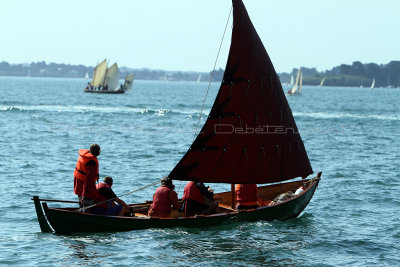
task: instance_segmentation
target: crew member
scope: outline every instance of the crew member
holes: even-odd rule
[[[198,182],[191,181],[187,183],[184,189],[183,202],[183,209],[186,216],[193,216],[197,214],[200,215],[200,214],[204,215],[218,213],[219,209],[218,203],[213,199],[213,192],[211,188],[204,185],[203,182],[197,181]]]
[[[257,185],[255,184],[237,184],[235,189],[237,205],[236,203],[236,209],[240,210],[243,209],[254,209],[260,206],[258,200],[258,195],[257,197],[258,192]]]
[[[177,194],[174,190],[175,186],[173,185],[172,180],[168,177],[166,177],[161,180],[161,187],[158,188],[153,196],[153,202],[148,211],[148,216],[165,217],[178,217],[178,211],[180,207]]]
[[[85,195],[86,200],[87,204],[97,196],[97,192],[95,184],[98,179],[99,175],[99,163],[97,158],[100,154],[100,146],[97,144],[92,144],[89,150],[85,149],[79,149],[79,157],[75,167],[74,176],[74,192],[78,197],[79,202],[81,207],[83,206],[83,196]]]
[[[112,189],[113,181],[112,177],[109,176],[105,177],[103,182],[96,184],[96,188],[99,194],[98,198],[95,199],[95,203],[101,203],[92,208],[91,213],[104,215],[115,216],[124,216],[125,214],[129,215],[129,214],[133,215],[133,209],[122,200],[116,196]],[[116,201],[119,204],[115,204]]]

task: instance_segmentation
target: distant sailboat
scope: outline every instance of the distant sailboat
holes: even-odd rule
[[[162,79],[166,82],[168,82],[168,79],[166,73],[164,73],[164,78]]]
[[[125,77],[125,81],[123,86],[123,90],[128,91],[126,90],[130,90],[133,84],[134,74],[130,74]]]
[[[294,81],[294,77],[292,74],[291,76],[290,85],[293,86]]]
[[[320,83],[319,87],[322,87],[324,83],[326,78],[324,76]]]
[[[85,92],[98,93],[105,93],[118,94],[125,93],[123,89],[119,88],[119,70],[117,64],[115,63],[109,68],[107,68],[107,63],[105,58],[100,64],[98,64],[94,70],[93,79],[84,90]]]
[[[88,72],[86,72],[85,77],[85,79],[89,79],[89,75]]]
[[[301,94],[302,84],[303,76],[303,72],[301,72],[300,79],[299,83],[298,94]]]
[[[294,85],[287,93],[290,95],[295,94],[299,94],[301,93],[302,79],[303,75],[302,74],[301,68],[299,68],[296,78],[296,81]]]
[[[374,78],[370,87],[372,90],[374,88],[375,84],[375,78]]]
[[[199,83],[201,79],[201,74],[199,74],[197,81],[197,83]]]

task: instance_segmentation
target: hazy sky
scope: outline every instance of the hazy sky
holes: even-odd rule
[[[134,68],[144,68],[191,71],[210,71],[213,66],[231,6],[231,0],[63,0],[0,0],[0,22],[1,28],[0,51],[0,61],[7,61],[11,63],[25,63],[41,61],[93,66],[105,58],[122,66]],[[316,67],[320,72],[343,63],[350,64],[354,61],[360,61],[364,63],[374,62],[384,64],[392,60],[400,60],[400,0],[243,0],[254,25],[262,40],[278,72],[288,72],[297,66]],[[217,67],[224,68],[229,47],[231,31],[229,26]]]

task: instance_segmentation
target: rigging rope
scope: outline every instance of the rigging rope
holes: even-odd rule
[[[220,44],[216,58],[211,76],[209,81],[208,86],[205,97],[203,101],[202,107],[201,109],[199,118],[194,132],[193,141],[195,140],[197,132],[202,116],[205,104],[209,91],[210,87],[213,77],[218,59],[221,49],[225,35],[232,11],[233,7],[232,5],[228,16],[228,18],[225,27]],[[180,181],[180,182],[177,193],[179,194],[181,186],[182,181]]]
[[[213,70],[211,75],[206,93],[202,106],[198,122],[197,123],[194,134],[193,141],[195,139],[200,121],[201,120],[203,111],[210,87],[213,77],[220,52],[223,42],[226,31],[232,11],[233,7],[231,7],[226,24],[223,34],[218,51],[214,65]]]
[[[156,184],[160,182],[162,180],[157,180],[156,182],[149,184],[139,188],[123,194],[119,196],[97,203],[94,204],[86,207],[81,208],[75,211],[79,212],[83,211],[87,209],[89,209],[98,205],[105,203],[109,201],[114,201],[114,200],[123,196],[125,196],[141,190]]]

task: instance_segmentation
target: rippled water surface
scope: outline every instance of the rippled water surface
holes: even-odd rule
[[[87,94],[82,91],[86,81],[74,79],[50,79],[0,78],[0,172],[3,200],[0,204],[0,265],[36,265],[41,266],[68,265],[217,266],[396,266],[400,261],[400,173],[400,89],[380,89],[319,87],[304,87],[302,95],[288,98],[314,170],[323,172],[322,180],[311,202],[299,218],[283,222],[278,221],[234,224],[203,229],[178,229],[148,230],[114,233],[68,235],[41,234],[31,198],[34,194],[44,198],[75,200],[73,193],[73,173],[79,148],[87,148],[93,143],[99,143],[103,149],[100,158],[100,176],[111,175],[115,180],[114,191],[121,194],[151,183],[168,174],[188,148],[192,140],[207,87],[206,83],[135,81],[133,89],[124,95]],[[156,187],[151,187],[123,198],[128,202],[139,202],[151,199]],[[219,85],[213,84],[204,110],[207,115]],[[175,185],[181,198],[184,184]],[[211,185],[216,191],[227,189],[220,185]]]

